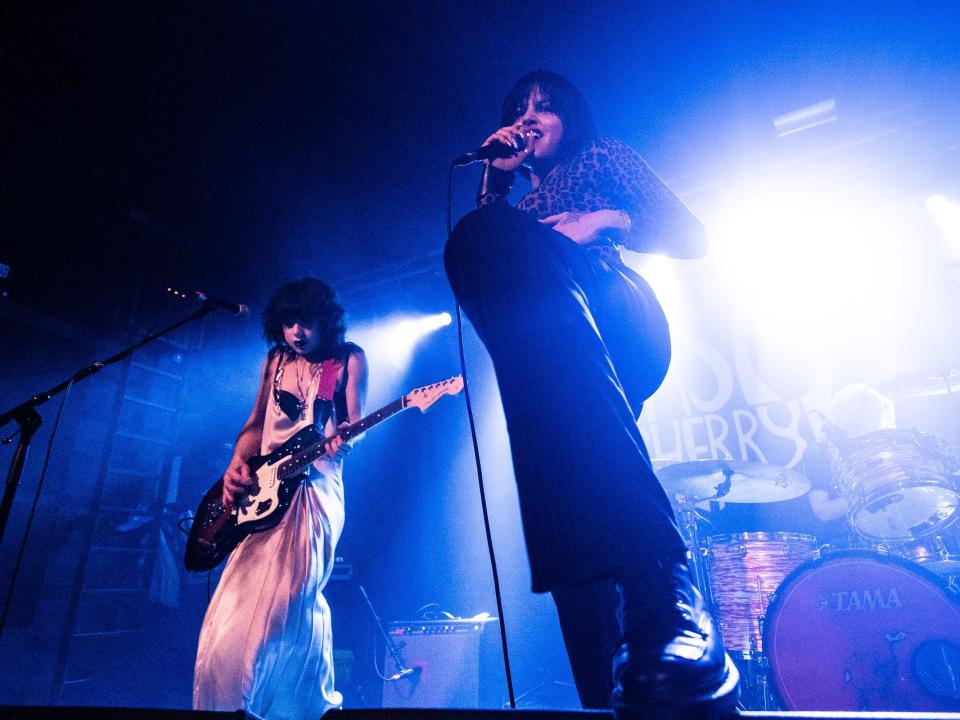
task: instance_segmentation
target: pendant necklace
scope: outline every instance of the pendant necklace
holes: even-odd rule
[[[318,386],[323,372],[323,363],[311,363],[304,359],[307,369],[305,375],[301,370],[301,356],[297,355],[294,360],[295,368],[295,379],[297,394],[281,389],[281,384],[285,366],[290,363],[280,363],[275,378],[275,386],[274,399],[278,408],[294,422],[305,420],[308,403],[307,396],[313,382],[317,380]]]

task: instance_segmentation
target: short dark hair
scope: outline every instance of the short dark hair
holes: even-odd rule
[[[566,159],[576,154],[588,146],[597,136],[592,114],[582,94],[574,84],[562,76],[547,70],[536,70],[520,78],[511,89],[504,100],[502,108],[501,126],[505,127],[512,124],[524,111],[530,95],[534,89],[538,88],[543,96],[550,101],[551,111],[557,114],[563,123],[563,134],[560,150],[560,159]]]
[[[263,331],[265,339],[274,347],[280,347],[284,345],[283,327],[297,322],[307,324],[316,323],[322,340],[321,345],[322,350],[328,352],[334,350],[343,343],[345,331],[344,310],[338,303],[333,289],[325,283],[315,278],[306,278],[282,285],[271,297],[262,315]]]

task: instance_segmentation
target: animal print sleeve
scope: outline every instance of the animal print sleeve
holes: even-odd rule
[[[631,232],[624,237],[624,246],[628,249],[639,252],[669,251],[675,240],[684,243],[684,239],[675,237],[676,233],[701,229],[699,222],[682,202],[653,171],[637,152],[619,140],[604,137],[593,146],[597,161],[591,164],[600,172],[600,184],[606,187],[613,201],[624,206],[615,208],[627,211],[631,219]]]

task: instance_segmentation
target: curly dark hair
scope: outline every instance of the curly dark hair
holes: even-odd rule
[[[276,349],[285,345],[283,327],[297,322],[305,324],[316,323],[322,339],[321,347],[323,352],[332,352],[343,343],[345,331],[344,310],[338,303],[333,289],[321,280],[314,278],[306,278],[282,285],[271,297],[262,315],[263,333],[266,340]]]
[[[550,102],[552,112],[559,116],[563,124],[563,130],[559,158],[563,160],[568,159],[586,148],[597,136],[592,113],[578,88],[566,78],[547,70],[536,70],[520,78],[509,91],[502,105],[501,126],[505,127],[515,122],[525,111],[529,97],[535,88]]]

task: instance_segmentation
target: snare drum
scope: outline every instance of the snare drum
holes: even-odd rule
[[[813,558],[817,543],[813,536],[794,533],[771,533],[753,532],[728,535],[711,536],[707,538],[707,571],[710,593],[718,625],[725,647],[729,650],[746,654],[763,650],[760,623],[772,595],[787,575],[800,564]]]
[[[956,681],[960,667],[960,603],[944,588],[936,576],[901,558],[851,550],[799,566],[781,585],[769,607],[764,628],[764,647],[771,670],[770,675],[785,710],[858,711],[955,711],[960,709],[960,688]]]
[[[856,532],[872,540],[906,541],[937,533],[954,521],[960,508],[960,495],[951,475],[942,451],[942,443],[934,436],[910,430],[891,430],[873,432],[847,440],[842,450],[848,467],[840,479],[841,489],[850,506],[849,519]]]

